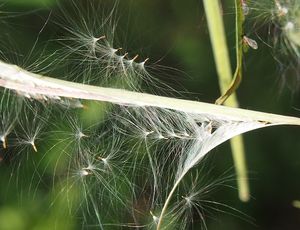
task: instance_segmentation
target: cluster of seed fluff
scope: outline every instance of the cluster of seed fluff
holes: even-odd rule
[[[299,1],[295,0],[266,0],[262,1],[242,0],[244,11],[246,22],[249,18],[250,22],[253,19],[257,20],[255,26],[259,27],[265,24],[274,24],[275,30],[279,30],[281,33],[290,44],[295,54],[299,56],[299,51],[300,43],[299,39],[300,27],[300,5]]]
[[[290,47],[298,57],[299,59],[300,57],[300,49],[299,51],[300,45],[300,5],[299,1],[281,1],[277,0],[279,1],[275,1],[277,18],[282,30],[286,37],[288,43],[289,43]]]
[[[59,107],[55,104],[45,104],[5,91],[2,95],[1,114],[2,122],[1,131],[2,151],[2,163],[15,165],[18,172],[22,174],[23,166],[29,164],[28,159],[32,159],[34,170],[31,178],[37,178],[40,184],[51,175],[54,187],[60,186],[59,195],[64,196],[72,213],[83,219],[80,224],[98,226],[103,229],[108,225],[135,227],[156,228],[161,219],[165,220],[160,229],[165,229],[190,226],[193,220],[202,223],[205,228],[205,215],[207,207],[216,205],[222,210],[223,205],[209,200],[207,194],[214,188],[229,179],[223,177],[217,180],[206,180],[198,170],[194,169],[195,173],[188,174],[203,158],[210,150],[237,134],[252,129],[260,127],[261,123],[233,121],[215,117],[208,114],[198,115],[169,110],[150,107],[134,107],[114,106],[113,112],[106,114],[106,119],[100,123],[96,123],[91,126],[86,126],[78,114],[84,108]],[[29,186],[38,191],[39,185],[33,183]],[[6,101],[13,102],[12,106],[7,106]],[[179,196],[172,193],[174,189],[178,191]],[[166,202],[167,198],[171,196],[171,202]],[[194,182],[191,188],[189,180]]]
[[[159,80],[154,78],[147,70],[152,68],[149,62],[149,58],[143,58],[138,54],[132,52],[128,52],[125,47],[119,44],[115,35],[116,28],[115,7],[107,13],[109,15],[100,20],[93,17],[104,11],[104,7],[100,2],[95,8],[95,3],[88,2],[74,3],[69,5],[60,7],[58,22],[58,26],[62,29],[63,37],[55,40],[59,42],[63,47],[58,53],[57,62],[70,69],[68,76],[73,80],[79,80],[85,83],[95,84],[105,86],[121,88],[125,88],[133,90],[141,90],[141,84],[147,84],[153,87],[159,84]]]
[[[300,45],[300,2],[297,0],[266,0],[262,1],[246,0],[242,0],[247,10],[247,14],[245,16],[245,23],[248,24],[257,31],[261,31],[261,27],[265,26],[269,27],[267,33],[272,43],[270,46],[274,48],[274,53],[276,61],[278,61],[282,75],[282,81],[283,85],[287,85],[292,91],[298,90],[300,86]]]
[[[39,190],[39,184],[51,190],[59,190],[51,203],[51,208],[59,197],[67,202],[71,213],[79,217],[83,227],[92,226],[98,229],[130,227],[148,229],[185,229],[195,221],[205,223],[204,213],[207,206],[215,203],[207,199],[207,194],[214,187],[221,184],[220,180],[203,184],[198,183],[201,175],[197,166],[209,151],[234,136],[244,132],[264,126],[261,122],[239,121],[204,113],[194,114],[160,108],[111,105],[113,113],[109,109],[105,110],[101,121],[86,125],[81,115],[89,112],[89,108],[84,106],[84,102],[56,97],[42,97],[38,95],[19,95],[6,90],[1,92],[0,117],[1,164],[10,164],[12,157],[19,173],[25,165],[30,170],[28,159],[32,159],[31,175],[34,194]],[[61,64],[63,68],[60,74],[85,83],[98,83],[104,85],[124,87],[139,90],[141,82],[151,85],[156,83],[146,69],[147,59],[140,61],[137,55],[132,56],[115,44],[115,29],[114,8],[107,18],[94,18],[104,10],[93,1],[82,1],[85,7],[78,5],[80,1],[72,2],[67,7],[61,6],[61,26],[68,37],[57,39],[64,47],[50,57],[60,56],[52,63],[54,70],[59,70]],[[87,7],[88,17],[84,16],[82,12]],[[17,177],[11,180],[21,181]]]
[[[204,158],[209,151],[234,136],[245,131],[257,128],[262,127],[261,123],[249,122],[231,121],[224,119],[213,117],[205,113],[201,115],[183,113],[176,111],[148,107],[146,108],[126,108],[122,107],[121,110],[113,115],[116,120],[114,123],[114,129],[132,140],[137,140],[137,144],[138,148],[143,147],[144,154],[143,159],[150,168],[149,179],[149,183],[152,183],[152,196],[150,199],[150,213],[153,217],[153,225],[158,224],[164,217],[167,221],[159,227],[168,228],[172,228],[173,224],[183,223],[187,224],[183,220],[191,209],[187,208],[197,204],[197,197],[205,196],[205,191],[198,187],[199,191],[194,191],[188,194],[184,194],[178,198],[178,196],[173,197],[173,202],[169,203],[169,198],[173,196],[174,190],[178,189],[180,182],[184,181],[184,177]],[[197,215],[203,221],[203,212],[198,210]],[[178,207],[182,207],[179,212]],[[190,195],[193,198],[189,199]]]

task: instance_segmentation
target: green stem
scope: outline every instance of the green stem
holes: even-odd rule
[[[240,0],[235,0],[236,17],[235,21],[236,25],[236,70],[232,79],[232,73],[228,51],[224,26],[222,15],[220,8],[219,0],[204,0],[204,4],[208,23],[213,50],[219,81],[220,88],[222,96],[217,99],[216,104],[224,104],[233,107],[239,107],[237,98],[235,92],[241,81],[242,75],[242,57],[243,53],[241,40],[243,32],[243,23],[244,17]],[[244,146],[243,141],[243,136],[232,138],[230,141],[232,152],[237,178],[239,197],[241,201],[248,201],[250,196],[249,193],[249,188],[247,176],[247,171]]]
[[[219,5],[219,0],[203,0],[209,30],[212,46],[214,57],[216,67],[219,78],[219,82],[220,86],[222,92],[226,92],[228,85],[230,85],[232,78],[232,73],[227,45],[224,26],[222,17],[221,8],[220,3]]]
[[[249,201],[250,197],[249,184],[247,172],[247,166],[246,162],[244,144],[243,137],[244,136],[240,135],[230,139],[230,143],[232,151],[232,155],[236,174],[237,182],[238,187],[239,197],[241,201],[245,202]]]
[[[235,38],[236,42],[236,69],[233,78],[227,79],[226,82],[221,80],[220,81],[222,96],[220,97],[216,100],[216,104],[224,104],[227,99],[232,95],[234,98],[234,93],[238,87],[242,79],[242,70],[243,48],[242,41],[243,31],[243,27],[244,17],[242,8],[240,0],[235,0],[235,13],[236,17],[235,20],[236,34]],[[225,79],[225,76],[221,75],[218,76],[224,76],[221,78]],[[230,81],[230,84],[227,84],[228,81]],[[233,100],[231,101],[235,101],[237,100]],[[227,50],[227,45],[226,48]]]

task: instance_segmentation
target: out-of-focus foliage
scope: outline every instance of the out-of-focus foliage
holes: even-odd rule
[[[0,3],[2,2],[11,4],[12,5],[18,6],[29,7],[43,7],[53,5],[55,5],[57,1],[55,0],[1,0]]]
[[[182,1],[164,0],[131,0],[122,0],[118,7],[118,31],[121,41],[127,49],[138,51],[143,57],[148,57],[154,62],[159,59],[159,64],[176,68],[185,73],[170,74],[162,74],[164,81],[181,90],[185,88],[189,93],[183,93],[184,97],[207,102],[214,102],[219,96],[218,85],[208,33],[201,1],[189,0]],[[298,127],[282,127],[259,131],[245,135],[247,158],[249,163],[251,192],[253,197],[249,203],[241,204],[234,190],[224,192],[221,187],[214,200],[227,203],[254,218],[254,222],[257,226],[239,218],[221,212],[207,217],[208,229],[212,230],[227,229],[295,230],[300,228],[300,210],[292,206],[293,200],[300,200],[300,183],[298,177],[300,173],[299,139],[300,131]],[[66,198],[59,188],[52,190],[49,182],[45,182],[43,189],[36,190],[31,187],[36,183],[32,179],[30,172],[35,172],[34,162],[26,168],[25,172],[19,169],[23,167],[17,166],[12,175],[7,165],[0,163],[0,230],[47,229],[81,229],[80,221],[68,215],[67,211],[69,199],[74,199],[76,204],[76,190],[69,192]],[[286,87],[280,85],[281,71],[268,45],[268,30],[250,28],[249,33],[260,43],[257,51],[250,50],[245,57],[243,82],[237,92],[241,107],[277,113],[299,116],[300,100],[298,93],[293,93]],[[9,12],[26,12],[31,9],[34,13],[3,20],[8,30],[21,32],[23,36],[11,37],[10,46],[17,47],[22,51],[30,50],[50,11],[56,11],[57,0],[6,0],[1,7]],[[216,174],[226,171],[232,167],[232,159],[226,144],[211,153],[210,160]],[[86,110],[79,115],[84,120],[87,127],[96,122],[102,122],[105,117],[103,112],[106,108],[106,104],[96,105],[89,103]],[[224,16],[233,62],[234,60],[234,42],[233,1],[224,1]],[[50,22],[40,35],[40,40],[45,42],[60,33]],[[55,157],[61,146],[57,146],[45,155],[42,147],[38,153],[29,152],[37,157],[36,162],[45,156],[44,165],[48,157]],[[57,47],[50,45],[44,51],[51,53]],[[49,132],[46,137],[50,141],[54,139]],[[44,168],[60,168],[58,164]],[[262,31],[260,37],[256,36],[256,32]],[[15,58],[22,61],[22,54]],[[56,124],[66,129],[65,124]],[[64,164],[63,158],[59,163]],[[6,45],[1,42],[1,47]],[[112,227],[106,229],[118,229]],[[51,203],[55,199],[55,204]]]

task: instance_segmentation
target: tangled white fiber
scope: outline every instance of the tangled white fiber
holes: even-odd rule
[[[115,27],[114,22],[115,3],[109,16],[98,21],[83,17],[77,22],[73,17],[81,16],[81,8],[72,0],[71,5],[74,14],[66,14],[66,9],[61,7],[65,20],[72,24],[63,26],[70,36],[58,39],[63,48],[53,53],[52,58],[60,55],[51,63],[53,70],[58,66],[66,70],[61,72],[61,79],[48,77],[44,73],[49,66],[44,58],[45,67],[37,66],[38,70],[30,71],[10,63],[6,60],[0,61],[0,85],[1,89],[0,109],[0,140],[9,162],[14,162],[15,168],[21,172],[26,159],[31,159],[33,153],[43,153],[38,160],[33,159],[32,183],[29,187],[37,193],[39,185],[50,176],[52,189],[59,191],[51,202],[51,206],[61,198],[67,200],[69,212],[82,218],[82,226],[100,229],[122,229],[127,228],[146,229],[187,229],[196,213],[205,230],[205,205],[223,205],[205,198],[212,188],[223,184],[222,179],[209,184],[201,184],[201,172],[197,166],[211,150],[235,136],[256,129],[278,125],[300,125],[300,119],[296,118],[174,98],[142,93],[141,83],[145,81],[147,85],[159,83],[147,70],[147,59],[138,61],[138,55],[132,56],[114,44]],[[97,117],[96,122],[86,121],[79,114],[88,112],[97,114],[102,111],[102,118]],[[101,8],[92,1],[86,5],[95,12]],[[86,103],[95,103],[96,111]],[[294,33],[289,33],[289,39],[294,40]],[[193,182],[186,186],[188,181]]]

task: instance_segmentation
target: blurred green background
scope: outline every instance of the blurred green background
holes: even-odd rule
[[[162,74],[163,80],[179,91],[185,90],[190,93],[182,93],[183,97],[206,102],[214,102],[219,95],[218,84],[202,2],[193,0],[138,0],[122,0],[118,7],[118,28],[116,33],[120,41],[125,41],[125,46],[131,52],[139,53],[143,57],[149,57],[152,63],[159,61],[159,65],[177,68],[179,71],[167,70],[167,74]],[[220,212],[213,213],[207,220],[208,230],[237,230],[241,229],[276,230],[293,230],[300,229],[300,210],[292,206],[292,202],[300,198],[300,140],[300,129],[296,127],[273,127],[263,130],[258,130],[244,135],[250,179],[251,193],[252,197],[249,203],[241,203],[235,190],[224,191],[220,189],[213,197],[216,201],[224,202],[254,218],[254,224],[249,223],[241,218]],[[267,28],[260,28],[256,33],[252,27],[250,36],[258,41],[260,48],[256,51],[251,51],[245,55],[244,68],[244,76],[241,86],[237,91],[240,107],[250,109],[287,115],[299,116],[300,105],[299,94],[291,85],[281,85],[281,72],[274,58],[274,52],[262,41],[269,41],[267,37]],[[30,183],[31,177],[22,176],[17,187],[8,186],[11,176],[9,166],[0,163],[0,230],[47,229],[80,229],[75,220],[60,214],[65,206],[64,198],[55,206],[49,206],[49,191],[45,189],[45,194],[39,193],[33,197],[21,195],[27,192],[26,184]],[[51,11],[56,12],[57,0],[9,0],[2,3],[2,10],[6,12],[0,18],[3,22],[0,31],[7,39],[8,44],[2,41],[1,46],[16,47],[16,52],[26,55],[32,46]],[[231,155],[227,142],[210,153],[211,160],[217,172],[223,172],[233,167]],[[234,62],[234,6],[233,1],[222,1],[230,51]],[[49,23],[38,38],[41,43],[53,38],[57,31],[54,24]],[[21,61],[25,65],[22,55],[18,55],[14,58],[17,64]],[[49,46],[46,52],[50,52],[56,48]]]

